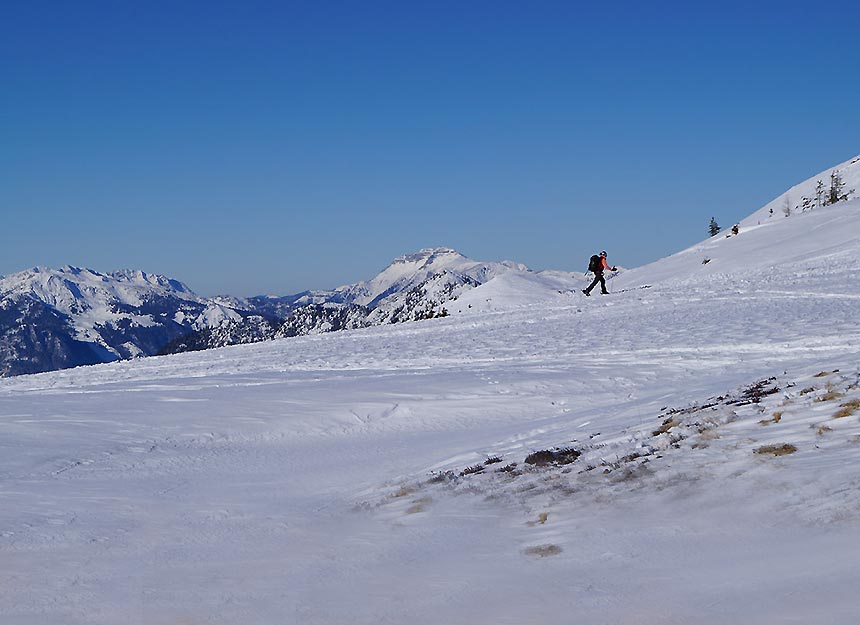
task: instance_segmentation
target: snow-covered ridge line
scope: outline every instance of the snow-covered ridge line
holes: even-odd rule
[[[39,267],[0,278],[0,292],[3,314],[0,320],[0,375],[14,375],[154,354],[219,347],[226,345],[430,318],[449,314],[444,305],[463,293],[507,272],[528,272],[527,268],[512,262],[486,263],[472,260],[449,248],[430,248],[397,258],[373,280],[329,291],[317,291],[283,297],[234,298],[227,296],[203,299],[177,280],[137,270],[124,270],[108,273],[68,266],[57,269]]]
[[[14,375],[149,355],[181,351],[439,317],[518,308],[543,303],[570,305],[570,295],[579,293],[581,274],[549,271],[533,272],[519,262],[477,262],[448,247],[435,247],[397,257],[373,279],[327,291],[313,291],[281,297],[201,298],[180,281],[134,269],[105,273],[69,266],[58,269],[39,267],[0,278],[0,375]],[[743,280],[749,271],[777,271],[774,267],[792,265],[794,271],[822,267],[828,262],[855,262],[851,254],[857,225],[843,211],[857,211],[856,189],[860,188],[860,160],[857,156],[792,188],[740,223],[738,235],[723,233],[660,261],[613,276],[613,291],[626,293],[640,287],[670,283],[683,287],[703,280],[717,286]],[[836,222],[842,223],[840,234],[831,238],[827,249],[822,249],[811,229],[833,227]],[[822,200],[823,179],[832,180],[832,202]],[[804,198],[803,210],[788,207],[793,196]],[[766,226],[781,230],[773,236],[760,230]],[[785,213],[773,210],[780,202],[785,205]]]
[[[170,341],[189,332],[242,319],[241,313],[211,300],[197,296],[184,284],[161,275],[132,270],[105,273],[69,266],[58,269],[39,267],[0,278],[0,375],[16,375],[154,354]]]
[[[794,186],[772,200],[740,222],[740,227],[749,227],[765,223],[769,220],[828,207],[845,200],[856,199],[860,193],[860,154],[844,162],[821,172]]]

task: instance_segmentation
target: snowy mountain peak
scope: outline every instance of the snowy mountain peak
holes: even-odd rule
[[[64,314],[72,314],[83,309],[95,309],[108,307],[111,302],[120,302],[138,306],[148,297],[156,293],[161,296],[171,296],[194,301],[200,300],[190,289],[180,282],[157,274],[128,270],[105,274],[89,269],[67,265],[57,269],[40,266],[0,278],[0,296],[26,295],[42,301]]]
[[[431,263],[442,258],[455,259],[465,259],[465,257],[457,251],[451,248],[445,247],[437,247],[433,248],[424,248],[415,253],[399,256],[391,264],[424,263]]]
[[[414,253],[400,256],[394,259],[391,264],[378,275],[374,280],[383,280],[398,279],[419,272],[435,272],[473,262],[460,253],[453,249],[445,247],[438,247],[434,248],[426,248]]]
[[[477,262],[448,247],[434,247],[398,257],[373,279],[330,291],[313,291],[279,298],[201,298],[182,283],[161,275],[128,269],[106,273],[68,265],[57,269],[41,266],[0,278],[0,376],[28,373],[189,348],[203,348],[282,336],[400,322],[446,314],[444,305],[498,276],[512,272],[528,272],[525,266],[510,262]],[[42,330],[50,322],[53,334],[49,336]],[[32,333],[27,328],[41,328]]]
[[[180,281],[158,274],[153,274],[138,270],[125,269],[114,272],[110,272],[109,276],[119,281],[159,288],[175,292],[195,296],[194,292],[186,285]]]
[[[343,301],[356,304],[373,307],[389,296],[399,293],[404,293],[438,275],[450,274],[452,281],[459,282],[465,280],[480,284],[484,283],[498,275],[512,271],[529,271],[526,266],[509,261],[499,262],[481,262],[470,259],[454,249],[446,247],[434,247],[398,257],[373,279],[337,289]]]
[[[190,332],[239,320],[242,314],[230,308],[197,296],[181,282],[156,274],[130,270],[106,273],[68,265],[57,269],[41,266],[0,278],[0,375],[14,375],[157,353],[167,343]]]

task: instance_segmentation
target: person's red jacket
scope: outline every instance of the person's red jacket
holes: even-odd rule
[[[609,266],[607,261],[607,257],[603,256],[601,256],[601,260],[602,268],[603,270],[614,271],[617,269],[615,267],[611,267]]]

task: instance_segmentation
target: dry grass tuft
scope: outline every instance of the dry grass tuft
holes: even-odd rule
[[[527,525],[531,527],[538,525],[542,525],[545,524],[548,518],[548,512],[543,512],[538,515],[538,519],[534,521],[527,521]]]
[[[399,498],[406,497],[411,495],[415,492],[414,488],[406,486],[401,486],[396,492],[392,494],[392,498]]]
[[[835,370],[831,372],[823,371],[813,376],[813,377],[818,378],[820,378],[828,376],[839,371],[837,368],[836,370]]]
[[[845,396],[834,387],[832,383],[828,382],[825,388],[826,391],[824,395],[816,399],[815,401],[820,403],[838,400]]]
[[[844,394],[834,390],[833,391],[829,391],[824,395],[816,399],[815,401],[821,403],[835,401],[844,397]]]
[[[786,443],[779,445],[765,445],[754,450],[754,453],[759,454],[771,454],[775,456],[781,456],[794,453],[798,451],[796,447],[793,444]]]
[[[720,434],[715,428],[711,429],[700,430],[699,439],[701,441],[709,441],[714,440],[722,438]]]
[[[816,432],[817,436],[822,437],[827,432],[832,431],[832,428],[826,425],[820,425],[816,428]]]
[[[843,418],[848,417],[856,413],[860,408],[860,400],[856,399],[843,403],[840,407],[841,409],[834,414],[834,418]]]
[[[432,502],[432,498],[428,497],[423,497],[413,501],[412,504],[406,511],[407,514],[416,514],[424,511],[427,505]]]
[[[772,424],[779,423],[781,419],[783,412],[779,411],[775,411],[771,419],[766,419],[759,421],[759,425],[766,426]]]
[[[660,427],[652,432],[652,435],[656,437],[662,434],[669,432],[669,430],[680,425],[680,421],[672,417],[670,417],[663,421]]]
[[[557,545],[551,544],[546,544],[527,548],[522,552],[526,555],[539,557],[541,558],[556,555],[562,552],[562,548]]]

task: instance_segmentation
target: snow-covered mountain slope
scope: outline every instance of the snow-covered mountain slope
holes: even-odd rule
[[[770,276],[779,281],[789,274],[800,284],[817,291],[831,283],[821,281],[821,275],[859,269],[856,250],[860,236],[860,200],[851,200],[812,211],[774,218],[759,225],[741,226],[737,235],[723,232],[683,251],[650,264],[620,273],[612,282],[614,290],[633,288],[645,285],[665,284],[667,288],[685,289],[692,284],[708,287],[716,291],[747,287],[751,283],[764,284]]]
[[[376,325],[413,321],[448,315],[459,297],[472,290],[508,276],[521,276],[523,284],[537,284],[543,281],[523,265],[509,261],[497,262],[484,262],[472,260],[449,248],[440,247],[426,249],[396,259],[378,275],[370,280],[328,291],[315,290],[284,297],[257,297],[244,300],[222,297],[217,300],[268,317],[282,317],[282,325],[273,333],[275,338],[289,337],[360,328]],[[209,348],[244,342],[247,336],[273,337],[256,330],[258,323],[249,329],[250,321],[229,327],[227,331],[217,328],[203,330],[174,342],[165,349],[166,353],[198,348]],[[520,306],[528,291],[518,293],[508,289],[508,301],[496,300],[496,306]],[[568,274],[564,288],[571,289],[572,283]],[[558,290],[540,295],[553,294],[558,300]]]
[[[807,623],[853,625],[860,617],[855,588],[860,575],[860,325],[858,205],[850,201],[716,238],[659,263],[620,274],[607,298],[565,292],[566,275],[508,272],[460,294],[447,317],[0,379],[0,621],[5,625],[160,625],[164,623],[445,624],[577,622],[612,625]],[[735,251],[755,259],[752,269]]]
[[[848,270],[857,267],[856,247],[860,231],[860,160],[859,156],[809,178],[776,198],[740,222],[737,236],[729,229],[669,257],[615,276],[613,286],[617,290],[664,283],[674,284],[679,289],[690,283],[710,284],[716,290],[762,281],[774,271],[791,273],[798,280],[814,289],[821,272],[830,272],[834,265],[845,264]],[[839,191],[830,192],[834,176],[839,176]],[[803,209],[802,198],[813,198],[813,204]],[[792,197],[800,201],[801,205],[793,204]],[[824,195],[819,195],[817,189],[823,189]]]
[[[456,277],[465,277],[478,284],[484,283],[496,276],[511,271],[529,271],[526,266],[511,262],[480,262],[469,259],[453,249],[442,247],[424,249],[416,253],[396,258],[392,263],[371,280],[337,289],[344,302],[358,304],[374,308],[387,297],[394,294],[406,292],[433,277],[445,274]]]
[[[123,271],[105,274],[68,266],[58,269],[39,267],[0,278],[0,305],[4,311],[0,323],[0,371],[5,375],[36,372],[157,353],[168,342],[192,331],[237,321],[243,317],[235,310],[197,296],[180,282],[140,271]],[[50,311],[51,325],[49,331],[43,309]]]
[[[332,291],[311,291],[291,296],[240,299],[226,296],[208,299],[197,296],[186,285],[162,276],[127,270],[108,274],[74,267],[55,269],[41,267],[0,278],[0,375],[18,375],[140,356],[217,347],[232,344],[414,320],[443,315],[445,304],[461,293],[506,272],[528,272],[526,267],[512,263],[485,263],[471,260],[448,248],[434,248],[399,258],[372,280]]]
[[[629,273],[612,280],[647,287],[590,298],[563,291],[566,275],[509,272],[459,295],[447,318],[308,336],[0,380],[0,623],[68,625],[301,622],[310,625],[393,623],[549,623],[570,617],[583,623],[771,625],[788,622],[847,625],[857,622],[856,582],[860,577],[860,461],[860,283],[855,279],[860,250],[856,204],[844,204],[706,242],[720,273],[697,273],[702,259],[686,253],[657,265],[663,276]],[[759,261],[754,272],[725,250],[742,245]]]
[[[452,313],[466,313],[470,314],[494,311],[514,310],[520,308],[569,305],[571,296],[580,296],[579,290],[587,285],[586,278],[583,274],[548,270],[539,272],[510,272],[500,275],[478,287],[465,293],[449,306]]]
[[[116,310],[117,304],[140,307],[153,292],[195,302],[201,301],[182,283],[160,276],[126,270],[110,274],[103,274],[86,269],[68,266],[58,269],[39,267],[0,278],[0,292],[5,296],[26,295],[44,302],[62,314],[79,317],[90,326],[115,319],[123,313]]]
[[[821,172],[796,185],[741,221],[742,227],[764,224],[771,220],[778,220],[790,215],[812,211],[831,206],[839,202],[857,198],[860,191],[860,155]]]

